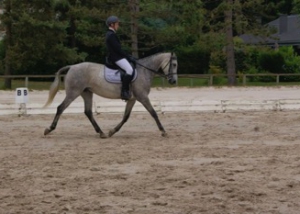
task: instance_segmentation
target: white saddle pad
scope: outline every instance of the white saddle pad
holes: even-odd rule
[[[104,76],[106,81],[113,83],[121,83],[121,74],[120,76],[121,72],[119,70],[111,69],[105,66],[104,71]],[[134,76],[131,82],[135,81],[135,80],[137,77],[137,72],[135,69]]]

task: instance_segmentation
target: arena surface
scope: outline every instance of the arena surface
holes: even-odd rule
[[[0,214],[12,213],[29,214],[45,213],[58,214],[62,213],[115,214],[123,213],[144,214],[195,214],[202,213],[213,214],[236,213],[291,214],[300,213],[300,111],[277,112],[271,111],[258,112],[214,113],[175,113],[159,114],[161,121],[169,135],[168,139],[161,136],[154,121],[148,113],[133,113],[129,120],[120,131],[111,138],[101,139],[94,131],[87,118],[82,114],[64,114],[59,122],[57,129],[47,136],[43,136],[44,129],[50,125],[54,115],[30,115],[26,116],[10,115],[0,116]],[[120,122],[122,114],[107,114],[94,115],[103,131],[107,132]],[[289,98],[296,98],[296,89],[282,89],[295,91],[285,94]],[[184,89],[190,92],[184,96],[193,96],[193,90]],[[275,97],[276,89],[267,89]],[[169,97],[174,97],[174,93],[164,92]],[[268,97],[262,90],[260,95]]]

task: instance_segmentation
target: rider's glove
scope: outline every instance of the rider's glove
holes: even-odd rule
[[[136,58],[132,57],[134,56],[129,55],[127,58],[129,62],[136,63]]]

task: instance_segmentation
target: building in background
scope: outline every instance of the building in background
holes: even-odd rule
[[[259,44],[271,46],[275,48],[276,48],[280,46],[293,46],[294,50],[299,54],[300,54],[300,15],[282,15],[277,19],[268,23],[267,26],[271,28],[275,33],[270,36],[267,37],[250,35],[251,34],[244,34],[239,37],[247,44]]]

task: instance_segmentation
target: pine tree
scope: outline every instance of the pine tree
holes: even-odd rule
[[[262,18],[266,17],[264,12],[270,7],[270,3],[263,0],[232,0],[220,1],[222,0],[213,1],[205,0],[205,8],[207,9],[209,16],[207,16],[208,23],[207,28],[208,35],[210,35],[211,41],[217,41],[218,44],[212,42],[211,44],[215,46],[224,46],[226,51],[226,63],[228,78],[228,85],[236,85],[236,70],[235,65],[234,42],[234,36],[236,36],[244,33],[261,34],[268,34],[267,29],[264,28],[261,22]]]
[[[4,11],[4,13],[2,17],[1,16],[2,23],[6,32],[6,35],[4,39],[6,53],[5,54],[5,70],[4,74],[7,75],[12,75],[11,60],[11,49],[13,44],[12,41],[12,10],[11,10],[13,1],[9,0],[5,0],[3,3],[5,13]],[[4,88],[9,89],[11,89],[12,85],[11,84],[11,80],[10,78],[6,78],[4,84]]]
[[[66,34],[65,30],[68,26],[66,22],[59,22],[56,17],[57,14],[54,12],[53,8],[55,1],[51,0],[39,1],[41,0],[5,0],[5,3],[10,4],[11,8],[10,13],[6,10],[4,21],[7,29],[6,33],[5,40],[10,41],[6,48],[6,58],[9,58],[9,65],[7,62],[5,70],[10,68],[14,70],[14,74],[50,74],[59,66],[84,60],[84,56],[77,54],[76,50],[65,46]]]

